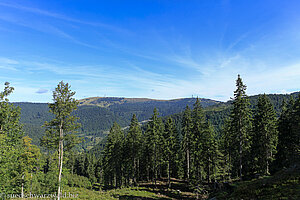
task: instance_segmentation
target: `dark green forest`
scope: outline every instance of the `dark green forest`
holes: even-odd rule
[[[264,94],[249,97],[246,92],[247,87],[238,75],[232,100],[224,103],[206,99],[192,98],[169,101],[150,101],[127,102],[122,98],[102,98],[85,103],[75,100],[68,84],[60,82],[53,93],[54,102],[49,104],[25,103],[10,103],[8,99],[14,89],[6,82],[4,91],[0,93],[0,193],[9,194],[18,193],[22,195],[30,193],[41,194],[59,194],[67,188],[84,188],[94,191],[107,191],[118,188],[142,187],[150,182],[153,191],[165,183],[164,191],[173,191],[173,198],[183,199],[180,193],[183,188],[192,195],[185,199],[213,198],[218,199],[300,199],[300,92],[288,95]],[[177,187],[176,183],[181,183],[181,188]]]

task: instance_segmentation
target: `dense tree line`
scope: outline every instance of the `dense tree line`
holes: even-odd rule
[[[219,132],[215,130],[197,99],[191,110],[188,105],[179,120],[158,117],[158,112],[156,108],[146,127],[142,133],[134,116],[131,123],[129,132],[123,131],[115,123],[108,136],[102,159],[103,175],[103,185],[109,187],[120,187],[124,185],[136,185],[140,181],[152,181],[155,185],[157,180],[175,178],[184,179],[197,188],[204,184],[237,179],[241,180],[260,176],[269,175],[273,172],[296,163],[299,159],[299,97],[295,100],[290,100],[289,104],[283,103],[282,112],[279,118],[271,101],[265,94],[259,95],[255,106],[251,106],[249,98],[246,93],[247,88],[239,75],[238,77],[230,111]],[[132,152],[132,144],[136,145],[134,154]],[[139,136],[132,137],[135,133]],[[180,126],[176,125],[180,121]]]
[[[79,103],[71,97],[75,94],[69,90],[69,86],[61,82],[54,92],[54,102],[49,104],[49,108],[54,117],[44,125],[45,134],[41,142],[46,151],[41,152],[39,148],[31,143],[31,138],[25,136],[20,123],[20,109],[9,103],[7,98],[14,89],[6,82],[4,91],[0,93],[0,192],[5,193],[59,193],[65,185],[98,189],[112,188],[126,186],[137,186],[144,181],[150,181],[157,185],[160,180],[166,180],[169,187],[172,187],[172,178],[183,179],[198,192],[205,184],[235,180],[244,180],[255,177],[269,175],[284,168],[299,164],[300,156],[300,94],[296,99],[292,98],[287,102],[282,100],[280,116],[268,96],[264,94],[257,97],[256,106],[251,106],[249,98],[246,93],[247,88],[239,75],[238,77],[230,110],[215,108],[223,114],[220,118],[204,110],[198,98],[192,106],[187,105],[183,113],[167,117],[160,117],[158,110],[154,110],[147,124],[140,126],[137,115],[133,115],[128,129],[123,129],[116,121],[112,126],[106,138],[98,149],[102,153],[95,155],[95,151],[84,153],[75,152],[73,147],[80,142],[74,133],[79,127],[75,116],[71,114],[76,108]],[[215,127],[211,122],[218,119],[223,122]]]

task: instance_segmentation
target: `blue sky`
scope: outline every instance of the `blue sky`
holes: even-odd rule
[[[240,74],[248,88],[246,92],[250,95],[262,93],[288,93],[300,90],[300,1],[266,0],[262,1],[230,0],[217,1],[211,0],[149,0],[103,1],[75,0],[27,1],[0,0],[0,82],[3,88],[5,81],[9,81],[15,89],[9,100],[14,101],[51,102],[53,90],[60,80],[70,83],[78,99],[95,96],[142,97],[161,99],[169,99],[196,96],[224,101],[233,96],[237,74]]]

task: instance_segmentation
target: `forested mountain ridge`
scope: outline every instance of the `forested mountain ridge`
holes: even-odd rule
[[[85,138],[86,142],[92,142],[96,143],[98,141],[92,141],[96,138],[103,138],[106,130],[107,132],[115,121],[123,127],[129,126],[131,117],[135,113],[139,122],[150,118],[154,108],[157,108],[161,116],[166,116],[173,115],[180,120],[181,113],[187,105],[192,108],[197,98],[186,98],[170,100],[160,100],[141,98],[100,97],[92,97],[79,100],[80,104],[74,114],[79,117],[79,121],[82,125],[78,132]],[[32,138],[34,144],[39,144],[39,139],[44,133],[42,126],[45,121],[50,121],[53,117],[51,113],[48,112],[48,104],[44,103],[38,103],[18,102],[13,104],[21,108],[21,122],[24,126],[25,134]],[[225,118],[229,113],[231,101],[223,102],[208,99],[200,98],[200,102],[204,109],[208,118],[215,127],[220,128]],[[280,114],[280,106],[283,100],[288,101],[292,95],[295,99],[300,92],[296,92],[291,94],[271,94],[267,95],[270,99],[276,111]],[[258,95],[248,97],[253,109],[258,97]]]
[[[114,97],[88,97],[90,98],[86,98],[79,100],[79,106],[84,105],[94,105],[102,107],[109,107],[114,105],[127,104],[145,104],[143,103],[152,104],[157,104],[157,105],[173,103],[184,103],[186,104],[190,102],[194,102],[196,98],[183,98],[167,100],[154,99],[146,98],[134,98]],[[204,107],[208,106],[213,105],[220,102],[221,101],[210,100],[212,99],[199,98],[200,101]]]
[[[80,104],[74,114],[79,117],[79,122],[83,126],[77,131],[84,137],[87,142],[91,142],[95,137],[102,138],[104,132],[109,130],[113,123],[116,122],[123,127],[128,126],[131,118],[133,114],[136,114],[138,120],[141,121],[149,119],[152,114],[153,109],[157,108],[161,114],[161,116],[166,116],[182,112],[187,104],[192,107],[197,98],[190,98],[170,100],[160,100],[137,98],[101,97],[93,97],[79,100]],[[21,118],[20,122],[24,125],[25,134],[32,138],[34,144],[39,144],[39,139],[44,133],[42,126],[45,121],[49,121],[53,118],[52,114],[48,112],[49,108],[47,103],[40,103],[18,102],[13,104],[21,108]],[[200,99],[201,105],[204,107],[215,105],[222,102],[208,99]]]

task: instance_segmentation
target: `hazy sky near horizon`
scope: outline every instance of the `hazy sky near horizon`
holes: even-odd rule
[[[232,0],[125,0],[94,0],[53,0],[49,1],[25,0],[0,0],[0,92],[4,87],[4,82],[8,81],[15,89],[9,101],[51,102],[53,90],[61,79],[71,85],[78,99],[95,96],[140,97],[162,99],[169,99],[196,96],[224,101],[228,100],[234,95],[236,75],[240,74],[247,87],[247,95],[263,93],[288,93],[300,90],[300,1],[294,0],[285,1],[279,0],[251,0],[246,1]]]

